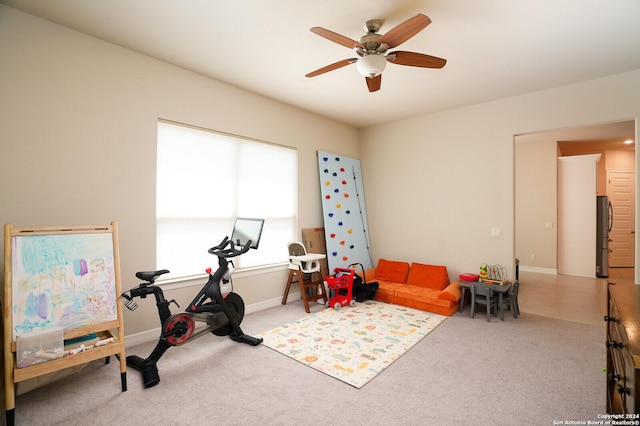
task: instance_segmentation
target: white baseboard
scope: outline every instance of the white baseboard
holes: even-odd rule
[[[157,340],[160,335],[160,327],[142,332],[129,335],[125,335],[125,347],[127,348],[135,346],[141,344]]]
[[[158,339],[161,333],[160,327],[159,327],[130,335],[125,335],[125,347],[130,347],[154,341]],[[256,312],[273,307],[277,306],[281,304],[282,299],[279,297],[245,306],[245,314]],[[288,295],[287,301],[299,300],[301,297],[299,291]]]
[[[558,275],[558,273],[557,269],[547,268],[543,268],[528,266],[520,265],[519,269],[520,271],[529,272],[540,273],[545,274]]]

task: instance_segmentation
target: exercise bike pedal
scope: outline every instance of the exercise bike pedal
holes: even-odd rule
[[[253,346],[257,346],[263,342],[263,338],[261,337],[256,337],[245,334],[237,335],[233,333],[228,336],[234,341],[249,344]]]

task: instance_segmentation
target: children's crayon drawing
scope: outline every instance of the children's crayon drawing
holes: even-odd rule
[[[117,299],[115,278],[113,238],[111,233],[79,234],[14,236],[12,240],[12,295],[13,337],[54,327],[70,329],[117,319]]]

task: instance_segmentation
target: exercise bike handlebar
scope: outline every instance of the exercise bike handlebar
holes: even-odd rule
[[[129,309],[133,310],[137,307],[131,300],[137,297],[145,298],[150,294],[154,294],[158,302],[163,302],[164,298],[162,289],[154,284],[156,278],[163,274],[168,273],[170,270],[157,270],[159,271],[141,272],[136,273],[137,278],[147,281],[129,290],[129,295],[124,292],[121,296],[128,300],[126,304]],[[238,256],[247,252],[250,248],[252,241],[249,240],[244,246],[236,246],[229,237],[225,237],[221,243],[209,249],[208,252],[215,255],[219,258],[219,263],[221,267],[227,264],[226,259]]]
[[[208,253],[215,255],[221,258],[229,258],[238,256],[247,252],[250,248],[252,242],[250,239],[244,246],[236,246],[233,242],[229,237],[225,237],[221,243],[209,249]],[[240,247],[239,249],[236,247]],[[228,248],[226,247],[231,246]]]

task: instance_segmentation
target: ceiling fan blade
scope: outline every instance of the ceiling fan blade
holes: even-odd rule
[[[365,77],[366,82],[368,88],[370,92],[374,92],[379,90],[381,86],[382,73],[377,76],[372,78],[368,77]]]
[[[309,30],[314,33],[331,41],[351,49],[355,47],[362,47],[364,46],[360,43],[347,37],[328,30],[321,27],[313,27]]]
[[[387,60],[395,64],[400,65],[429,68],[443,68],[447,62],[446,59],[440,58],[434,56],[411,52],[401,51],[395,51],[387,55]]]
[[[348,59],[345,59],[332,64],[328,65],[305,75],[308,78],[317,76],[324,73],[338,69],[351,64],[357,62],[357,58],[352,58]]]
[[[431,23],[431,19],[422,14],[419,14],[400,24],[382,36],[379,40],[379,44],[386,43],[391,48],[395,47],[406,41],[415,35]]]

